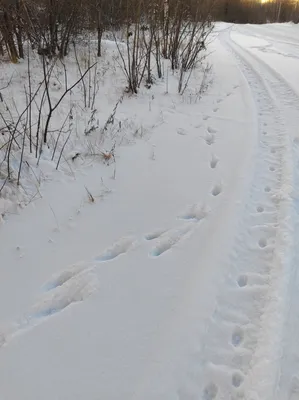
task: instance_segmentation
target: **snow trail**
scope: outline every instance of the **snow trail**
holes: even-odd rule
[[[290,137],[293,133],[288,126],[288,114],[277,98],[285,98],[288,90],[284,88],[285,93],[277,92],[277,87],[282,88],[284,83],[264,68],[261,73],[254,59],[233,43],[228,33],[223,33],[220,39],[224,46],[230,50],[235,57],[244,76],[251,88],[257,111],[257,126],[259,141],[256,151],[256,159],[255,174],[250,191],[231,257],[231,267],[228,273],[226,285],[220,288],[216,309],[207,329],[206,336],[202,339],[204,345],[200,353],[201,375],[201,391],[203,400],[242,398],[248,400],[259,399],[268,400],[273,399],[278,386],[281,367],[282,340],[285,334],[285,313],[289,306],[288,292],[293,272],[294,245],[292,237],[295,224],[294,219],[294,207],[292,199],[292,189],[294,182],[294,169]],[[275,82],[274,87],[269,85],[264,76]]]
[[[279,374],[275,395],[275,399],[281,400],[286,399],[298,399],[298,373],[299,367],[298,336],[299,323],[297,310],[299,298],[298,291],[299,280],[297,269],[299,258],[298,244],[299,226],[298,192],[299,178],[298,170],[299,160],[297,127],[299,123],[299,96],[288,84],[285,78],[263,61],[259,60],[254,55],[254,59],[259,62],[259,67],[264,73],[267,83],[275,95],[280,109],[284,114],[289,127],[289,138],[293,156],[289,158],[294,161],[292,166],[293,172],[292,211],[289,217],[292,219],[293,229],[293,245],[294,251],[291,255],[289,274],[289,284],[285,292],[285,307],[283,317],[283,324],[281,358]]]

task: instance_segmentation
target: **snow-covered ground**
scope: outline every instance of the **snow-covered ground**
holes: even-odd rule
[[[38,190],[39,198],[23,201],[27,206],[17,212],[5,212],[14,197],[9,189],[0,200],[3,219],[0,229],[0,400],[238,400],[299,400],[299,277],[297,273],[299,258],[299,173],[299,27],[292,25],[243,26],[218,24],[210,45],[208,61],[213,67],[206,77],[208,88],[201,96],[202,72],[192,77],[191,88],[182,97],[176,93],[176,78],[165,72],[166,78],[133,98],[124,97],[115,115],[119,127],[115,161],[106,166],[98,157],[86,154],[78,135],[71,142],[71,149],[57,172],[44,152],[39,168],[40,174],[46,180]],[[113,44],[105,40],[106,62],[97,107],[103,125],[121,95],[122,77],[111,66]],[[15,78],[9,90],[16,98],[25,65],[15,66]],[[81,122],[89,118],[77,110],[75,117]],[[81,153],[74,162],[70,160],[76,150]],[[107,139],[107,146],[114,142],[114,136]]]

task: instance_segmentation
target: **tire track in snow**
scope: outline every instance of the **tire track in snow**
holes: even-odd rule
[[[292,192],[293,206],[292,218],[294,229],[293,233],[294,241],[294,251],[291,255],[290,263],[290,267],[288,271],[288,283],[285,294],[286,304],[283,317],[283,324],[282,343],[280,367],[278,382],[275,395],[275,399],[280,400],[299,400],[299,339],[298,335],[299,329],[299,315],[298,311],[299,297],[298,291],[299,287],[299,276],[297,268],[299,261],[299,254],[298,250],[299,242],[299,195],[298,191],[299,185],[299,136],[297,132],[299,123],[299,95],[289,86],[284,77],[274,70],[265,62],[256,56],[251,54],[251,56],[259,65],[261,72],[266,71],[264,75],[267,83],[275,95],[280,109],[284,112],[285,118],[290,123],[290,130],[294,176],[293,177],[293,187],[297,189]]]
[[[290,277],[292,246],[290,238],[290,224],[288,219],[291,214],[292,208],[289,191],[292,184],[292,166],[289,160],[292,156],[284,117],[287,117],[276,102],[275,93],[247,60],[241,54],[231,42],[229,38],[223,39],[224,44],[237,58],[240,68],[249,84],[257,108],[259,141],[257,148],[255,174],[236,242],[231,254],[231,267],[228,273],[226,284],[219,294],[215,311],[207,327],[206,335],[201,340],[204,344],[197,358],[201,371],[197,375],[198,393],[192,392],[179,396],[180,400],[195,398],[206,400],[220,399],[273,400],[278,379],[280,367],[281,342],[283,334],[283,316],[286,308],[288,281]],[[267,134],[263,133],[267,125]],[[190,382],[190,387],[194,386],[194,382]]]

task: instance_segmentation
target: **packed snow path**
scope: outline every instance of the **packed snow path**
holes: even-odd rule
[[[209,93],[193,108],[163,100],[163,125],[147,143],[130,147],[123,151],[117,166],[118,176],[112,189],[99,193],[103,200],[91,205],[82,200],[85,184],[93,191],[99,190],[99,167],[85,170],[73,183],[51,182],[43,199],[10,219],[0,230],[1,256],[0,309],[0,398],[4,400],[100,400],[299,400],[299,277],[297,271],[299,260],[299,132],[299,29],[291,24],[259,27],[217,25],[211,60],[214,65],[214,83]]]

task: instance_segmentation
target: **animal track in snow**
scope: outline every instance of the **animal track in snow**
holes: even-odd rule
[[[214,186],[214,189],[213,187],[211,194],[212,192],[212,195],[216,197],[217,196],[222,192],[222,185],[220,184],[218,184]]]
[[[0,334],[0,348],[5,344],[7,339],[6,338],[6,334],[2,332]]]
[[[214,129],[210,127],[207,127],[207,129],[208,133],[213,134],[217,133],[217,130]]]
[[[244,335],[243,331],[240,327],[236,327],[233,332],[232,335],[231,341],[233,346],[236,347],[237,347],[242,343],[244,339]]]
[[[264,188],[265,192],[269,193],[271,190],[272,189],[268,186],[267,186]]]
[[[209,145],[211,145],[215,143],[215,135],[213,133],[207,132],[205,139],[206,143]]]
[[[217,107],[213,109],[214,114],[215,113],[218,112],[219,108]]]
[[[184,129],[180,128],[177,129],[177,134],[184,136],[188,134],[187,133]]]
[[[131,237],[123,237],[116,242],[109,248],[100,255],[95,258],[95,261],[99,262],[103,262],[112,260],[121,255],[122,254],[126,253],[132,246],[135,240]]]
[[[217,102],[218,104],[222,102],[223,100],[222,99],[218,99]]]
[[[156,246],[154,247],[150,253],[151,256],[156,257],[157,257],[169,250],[181,240],[193,229],[194,225],[193,223],[189,223],[188,225],[178,229],[174,229],[165,233],[165,234],[161,235]]]
[[[205,121],[209,119],[211,117],[207,115],[205,115],[204,117],[203,115],[203,120],[205,120]]]
[[[157,230],[150,233],[146,235],[145,234],[145,239],[149,241],[159,238],[160,236],[166,232],[166,230],[164,229],[159,229],[161,230]]]
[[[258,243],[260,248],[265,248],[267,245],[267,240],[264,238],[260,238],[262,239],[259,239]]]
[[[203,400],[214,400],[216,397],[218,393],[218,388],[216,384],[212,382],[211,382],[204,388],[203,395]]]
[[[65,271],[53,276],[43,287],[44,290],[38,302],[30,308],[28,312],[18,319],[9,325],[3,335],[0,333],[0,347],[11,340],[18,334],[39,324],[55,314],[60,312],[75,303],[82,302],[92,294],[96,290],[98,283],[94,264],[84,263],[68,267]]]
[[[213,154],[212,153],[212,157],[210,161],[210,166],[213,170],[214,169],[216,168],[219,161],[219,159]]]
[[[276,153],[276,149],[274,148],[272,148],[271,151],[272,154],[275,154]]]
[[[65,270],[54,275],[43,287],[44,291],[49,291],[63,285],[66,282],[70,279],[79,274],[84,270],[86,269],[86,265],[82,263],[82,264],[73,265]]]
[[[240,387],[244,380],[243,376],[239,373],[234,373],[232,376],[232,385],[237,388]]]
[[[264,211],[264,207],[260,206],[259,205],[256,209],[258,213],[262,213]]]
[[[248,279],[247,275],[240,275],[237,281],[239,287],[243,287],[247,286],[248,280]]]
[[[289,395],[288,400],[298,400],[299,396],[299,380],[298,376],[294,375],[293,375],[291,379],[289,391]]]
[[[198,203],[199,204],[194,204],[188,207],[187,211],[180,216],[179,218],[181,218],[187,220],[194,220],[199,221],[206,217],[208,213],[206,206]]]
[[[82,272],[78,273],[54,289],[44,294],[39,302],[34,306],[32,308],[28,314],[19,325],[19,329],[25,328],[29,325],[33,325],[38,319],[50,316],[61,311],[73,303],[80,302],[84,300],[92,294],[96,286],[96,276],[91,268],[86,267]]]
[[[273,172],[275,171],[275,167],[274,166],[270,166],[269,169],[272,173]]]

